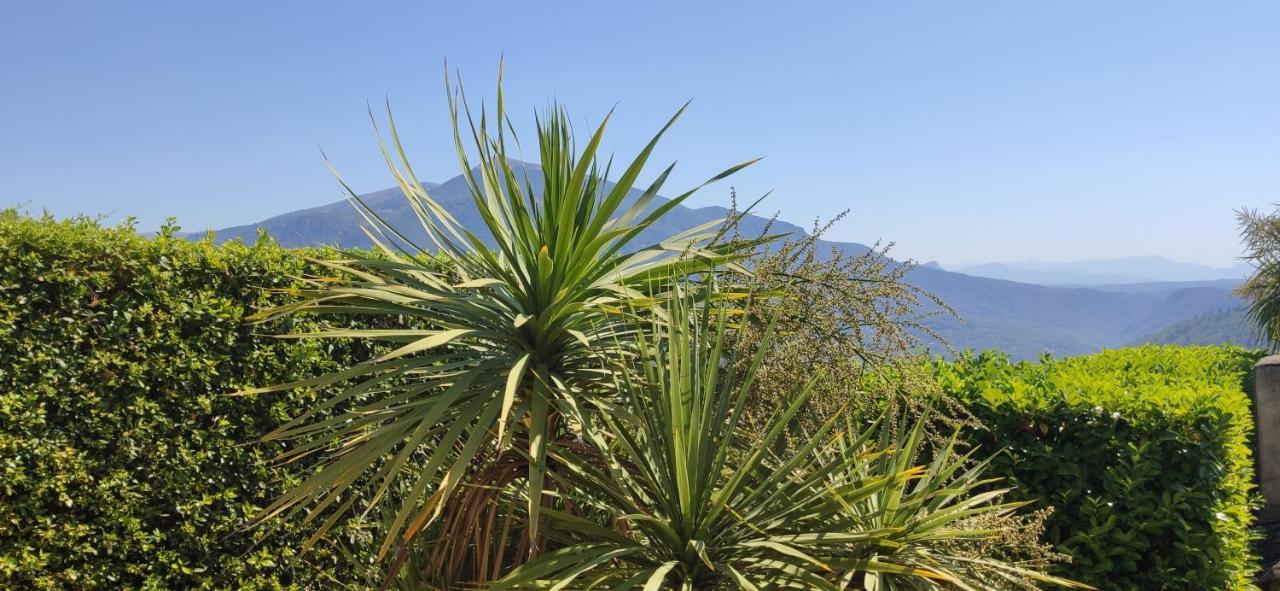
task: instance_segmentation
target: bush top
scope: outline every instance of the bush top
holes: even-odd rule
[[[1252,365],[1265,353],[1234,346],[1191,346],[1147,345],[1139,347],[1106,350],[1095,354],[1065,358],[1044,357],[1036,361],[1011,362],[1006,354],[993,351],[963,353],[952,362],[935,362],[936,374],[944,390],[970,400],[982,400],[994,406],[1005,406],[1025,411],[1061,406],[1094,407],[1107,412],[1132,413],[1156,412],[1173,415],[1182,415],[1203,408],[1206,404],[1248,411],[1237,407],[1248,402],[1240,394],[1250,382]]]

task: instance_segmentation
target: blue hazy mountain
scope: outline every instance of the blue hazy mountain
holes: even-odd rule
[[[1174,325],[1213,312],[1238,308],[1239,304],[1231,295],[1231,284],[1172,282],[1146,288],[1100,289],[1038,285],[946,271],[934,264],[919,266],[908,275],[908,281],[940,297],[959,312],[961,318],[939,317],[930,322],[954,348],[999,348],[1018,358],[1031,358],[1044,351],[1060,354],[1079,354],[1133,343]],[[262,230],[287,247],[335,244],[345,247],[369,247],[369,241],[359,229],[360,219],[350,204],[342,201],[317,207],[285,213],[260,222],[216,231],[217,241],[239,239],[252,242]],[[639,236],[638,244],[650,244],[673,234],[725,216],[730,210],[723,207],[692,208],[681,205]],[[443,183],[427,185],[430,194],[465,226],[485,235],[462,175]],[[417,221],[398,189],[386,189],[361,196],[375,211],[398,228],[407,229],[410,240],[423,237]],[[753,215],[743,219],[743,234],[752,235],[765,230],[803,235],[805,230],[793,224]],[[852,255],[864,254],[869,248],[859,243],[826,241],[819,244],[820,252],[836,251]],[[540,173],[535,165],[518,163],[516,168],[529,174],[533,187],[541,186]],[[630,200],[640,193],[632,190]]]
[[[960,268],[957,272],[983,277],[1009,280],[1044,285],[1068,285],[1089,286],[1154,282],[1183,282],[1192,281],[1241,280],[1249,274],[1250,266],[1244,263],[1222,268],[1179,262],[1156,256],[1139,256],[1113,259],[1076,261],[1072,262],[1046,262],[1031,260],[1017,262],[991,263]]]
[[[352,248],[368,248],[373,245],[360,228],[363,221],[350,202],[344,200],[317,207],[289,212],[255,223],[218,230],[216,234],[218,242],[235,239],[252,242],[262,230],[286,247],[330,245]],[[465,178],[461,175],[442,183],[423,183],[430,195],[462,224],[484,239],[488,234],[475,207]],[[361,195],[361,199],[384,219],[406,234],[408,239],[418,244],[429,244],[412,209],[398,188],[390,188]],[[633,243],[639,247],[657,242],[677,233],[726,216],[731,211],[724,207],[693,208],[679,206],[640,234]],[[775,222],[759,216],[747,216],[741,224],[744,234],[755,235],[770,227],[773,232],[803,234],[802,228],[783,222]],[[531,185],[536,188],[542,185],[541,171],[536,164],[513,161],[512,165],[519,175],[527,175]],[[638,198],[642,192],[633,188],[624,202],[624,206]],[[669,199],[657,197],[650,206],[655,208]]]

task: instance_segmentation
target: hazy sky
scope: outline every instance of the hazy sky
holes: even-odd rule
[[[244,223],[341,198],[319,155],[319,145],[359,190],[390,187],[364,109],[389,95],[421,176],[441,181],[457,174],[444,108],[442,61],[461,70],[473,98],[491,97],[498,60],[505,53],[507,90],[518,128],[530,137],[533,110],[559,99],[585,127],[618,105],[608,145],[627,158],[688,98],[694,105],[657,154],[659,163],[680,160],[672,188],[682,188],[750,156],[766,158],[731,181],[743,197],[774,191],[764,208],[798,224],[851,209],[829,237],[852,241],[896,240],[898,255],[950,264],[1031,258],[1059,260],[1151,254],[1225,267],[1240,253],[1232,209],[1280,202],[1280,2],[1127,1],[999,2],[476,2],[45,2],[0,3],[0,206],[22,204],[32,211],[134,215],[145,230],[172,215],[188,230]],[[700,194],[694,204],[728,204],[728,184]]]

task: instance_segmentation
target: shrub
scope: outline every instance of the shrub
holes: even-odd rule
[[[174,236],[172,227],[153,240],[138,236],[131,227],[103,228],[91,220],[28,219],[8,210],[0,218],[0,589],[237,589],[326,588],[359,579],[369,558],[355,550],[349,557],[337,543],[319,547],[299,560],[296,553],[307,533],[299,528],[269,536],[263,531],[240,532],[240,525],[294,483],[264,466],[278,450],[266,445],[245,445],[286,419],[289,410],[314,403],[324,392],[304,390],[281,395],[233,398],[224,394],[254,384],[304,378],[370,356],[365,344],[353,342],[281,341],[258,335],[305,330],[311,321],[295,318],[255,327],[241,321],[246,312],[273,302],[260,287],[287,288],[305,270],[300,258],[264,239],[253,245],[192,243]],[[365,549],[367,535],[357,522],[342,531],[344,545]]]
[[[1250,439],[1253,427],[1247,388],[1251,367],[1261,354],[1234,347],[1170,347],[1148,346],[1064,359],[1043,358],[1038,362],[1012,363],[1001,353],[964,354],[953,362],[935,362],[935,372],[944,391],[967,402],[986,429],[972,431],[972,439],[986,449],[1007,449],[993,464],[993,472],[1009,476],[1018,494],[1055,509],[1047,522],[1046,539],[1074,561],[1058,567],[1057,574],[1107,589],[1248,589],[1258,562],[1250,550],[1252,511],[1257,501],[1253,491]]]

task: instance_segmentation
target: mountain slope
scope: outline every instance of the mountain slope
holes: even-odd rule
[[[1176,290],[1197,287],[1214,288],[1224,290],[1234,290],[1244,281],[1240,279],[1221,279],[1219,280],[1187,281],[1166,281],[1123,284],[1113,284],[1094,286],[1089,287],[1100,290],[1127,293],[1169,293]]]
[[[999,348],[1018,358],[1031,358],[1043,352],[1067,355],[1097,351],[1102,348],[1122,346],[1172,323],[1213,310],[1238,305],[1227,289],[1189,288],[1150,293],[1123,293],[1084,288],[1050,287],[982,278],[918,267],[907,277],[910,282],[938,295],[960,313],[961,319],[939,318],[933,324],[955,348]]]
[[[1120,275],[1100,274],[1058,270],[1043,270],[1027,269],[1004,263],[988,263],[958,269],[956,272],[974,276],[1042,285],[1061,285],[1092,286],[1141,283],[1150,280],[1140,277]]]
[[[359,228],[363,221],[353,206],[344,200],[312,208],[298,210],[275,216],[254,224],[232,227],[217,231],[218,242],[237,239],[252,243],[261,229],[283,245],[290,247],[316,246],[326,244],[366,248],[372,244]],[[412,211],[399,188],[392,188],[370,193],[362,196],[363,200],[381,214],[385,215],[401,224],[414,220]],[[425,189],[434,190],[440,186],[434,183],[424,183]]]
[[[1235,307],[1211,312],[1180,321],[1165,327],[1136,342],[1183,345],[1202,345],[1233,344],[1248,347],[1259,347],[1263,346],[1242,307]]]
[[[1242,263],[1226,268],[1215,268],[1202,265],[1178,262],[1156,256],[1138,256],[1114,259],[1077,261],[1057,263],[1032,260],[1006,263],[992,263],[961,268],[957,272],[983,277],[1003,279],[1045,285],[1060,285],[1093,286],[1150,282],[1168,282],[1234,280],[1241,280],[1249,273],[1249,265]]]
[[[344,200],[318,207],[285,213],[260,222],[216,231],[217,241],[235,240],[253,241],[261,229],[285,246],[293,248],[327,244],[350,248],[369,248],[373,244],[359,228],[363,221],[350,203]],[[465,178],[460,175],[444,183],[423,183],[431,196],[465,226],[482,238],[488,238],[483,223],[472,201]],[[361,195],[361,199],[384,219],[403,232],[415,243],[425,244],[429,242],[411,208],[397,187]],[[640,234],[634,243],[637,247],[655,243],[677,233],[726,216],[730,210],[723,207],[692,208],[678,205],[673,211]],[[513,166],[519,173],[527,174],[533,187],[541,186],[542,178],[538,165],[516,161]],[[742,223],[743,232],[750,235],[762,232],[772,222],[759,216],[748,216]],[[774,222],[770,228],[772,232],[804,234],[802,228],[783,222]],[[630,203],[640,196],[641,191],[632,189],[624,203]],[[666,198],[656,197],[651,208],[667,202]],[[853,245],[856,252],[865,251],[865,246]]]
[[[1228,286],[1198,285],[1183,288],[1176,283],[1150,290],[1111,290],[1053,287],[978,277],[943,270],[934,266],[919,266],[909,274],[908,281],[939,296],[958,311],[962,318],[938,317],[930,323],[956,348],[1000,348],[1016,358],[1030,358],[1044,351],[1060,354],[1078,354],[1126,344],[1181,321],[1213,311],[1236,306]],[[335,244],[345,247],[370,247],[370,242],[359,229],[360,218],[346,201],[275,216],[258,223],[217,231],[217,241],[237,239],[252,241],[261,229],[286,246],[294,247]],[[681,205],[639,236],[637,244],[649,244],[708,221],[723,217],[729,211],[722,207],[689,208]],[[463,177],[459,176],[428,188],[432,195],[464,225],[481,235],[485,235]],[[418,241],[424,237],[413,214],[398,189],[386,189],[361,197],[380,215]],[[743,221],[743,233],[753,235],[770,226],[773,231],[804,235],[804,231],[796,225],[749,215]],[[855,243],[822,241],[820,253],[832,248],[850,255],[864,254],[868,247]],[[524,170],[535,188],[542,182],[536,164],[515,163],[517,170]],[[628,199],[635,199],[640,191],[632,190]]]

